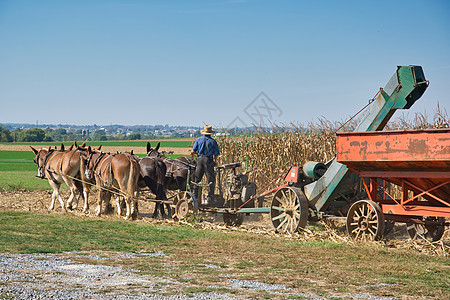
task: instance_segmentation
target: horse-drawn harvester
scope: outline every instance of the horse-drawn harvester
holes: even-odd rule
[[[208,205],[200,205],[197,198],[202,196],[201,188],[208,186],[192,180],[195,163],[187,156],[173,160],[162,156],[148,144],[146,158],[140,159],[141,177],[143,168],[142,163],[147,162],[149,171],[157,168],[156,159],[165,162],[166,182],[175,194],[168,198],[161,194],[155,198],[147,197],[139,199],[154,201],[160,208],[164,205],[170,208],[172,217],[183,220],[188,213],[211,212],[221,214],[226,225],[240,226],[246,214],[268,213],[275,231],[292,233],[305,226],[309,220],[317,220],[345,211],[347,215],[347,228],[349,235],[357,239],[378,239],[397,222],[406,222],[410,237],[423,236],[435,240],[440,239],[448,222],[444,219],[450,217],[450,129],[400,132],[387,132],[382,130],[397,109],[409,109],[423,94],[429,85],[420,66],[399,66],[389,81],[366,106],[364,113],[353,133],[337,133],[337,157],[327,162],[307,162],[301,166],[293,166],[286,173],[284,184],[260,194],[256,193],[256,184],[249,181],[248,175],[236,173],[240,163],[226,164],[215,168],[219,191]],[[399,186],[401,190],[398,194],[390,193],[391,184]],[[193,193],[194,184],[200,188],[199,196]],[[226,186],[224,194],[221,182],[225,179]],[[262,202],[271,196],[270,205]],[[153,175],[149,174],[147,180],[148,187]],[[88,159],[94,167],[100,165],[92,160]],[[364,189],[355,189],[357,185],[364,186]]]
[[[245,214],[260,213],[268,213],[276,231],[292,233],[305,226],[309,220],[323,218],[334,214],[339,208],[348,207],[347,224],[348,233],[353,237],[359,239],[379,239],[396,222],[406,222],[411,238],[418,235],[429,236],[434,240],[439,239],[442,235],[446,217],[450,217],[450,130],[400,132],[400,137],[395,133],[381,131],[397,109],[409,109],[422,95],[429,85],[420,66],[399,66],[387,84],[367,106],[365,113],[353,133],[337,133],[337,158],[325,163],[317,162],[307,162],[302,167],[294,166],[288,171],[285,178],[285,184],[260,194],[256,195],[253,182],[248,194],[239,189],[235,195],[237,201],[227,201],[225,207],[199,208],[224,214],[224,221],[229,224],[240,225]],[[389,194],[389,189],[384,189],[381,198],[376,195],[382,186],[376,184],[380,179],[401,186],[401,199]],[[259,207],[259,199],[273,195],[270,205]],[[196,211],[198,207],[195,196],[185,201]],[[354,188],[356,183],[362,184],[365,188],[366,193],[357,193]],[[188,210],[178,211],[174,214],[183,217]],[[243,188],[248,184],[246,179],[240,183]],[[369,200],[360,200],[361,196]],[[218,168],[226,169],[227,165]],[[369,178],[370,185],[365,178]]]

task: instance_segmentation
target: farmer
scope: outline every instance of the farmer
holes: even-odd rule
[[[217,158],[220,153],[218,145],[216,140],[211,137],[211,135],[216,132],[213,130],[211,125],[205,125],[203,130],[199,131],[203,136],[197,138],[195,142],[191,153],[192,155],[197,154],[198,158],[195,173],[195,182],[198,183],[202,180],[205,171],[209,185],[208,195],[207,200],[203,199],[201,204],[206,205],[213,199],[215,187],[215,176],[214,167],[217,162]],[[198,193],[198,186],[195,186],[194,190],[194,194],[197,195]]]

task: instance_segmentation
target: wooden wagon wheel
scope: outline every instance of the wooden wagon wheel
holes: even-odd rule
[[[198,211],[198,203],[196,198],[194,194],[190,192],[184,191],[180,191],[174,198],[173,202],[171,206],[172,210],[172,218],[180,220],[185,218],[188,213],[197,213]]]
[[[299,228],[303,228],[306,226],[308,218],[308,202],[301,189],[293,187],[283,187],[274,194],[271,205],[270,216],[272,224],[277,232],[286,232],[291,233],[296,232]]]
[[[416,239],[421,238],[431,242],[434,242],[440,240],[445,230],[445,226],[436,224],[424,224],[406,223],[407,231],[412,240]],[[426,217],[424,221],[429,221],[438,222],[444,224],[446,218],[440,217]]]
[[[233,226],[237,227],[241,225],[242,225],[244,218],[244,214],[242,213],[223,213],[223,219],[224,223],[228,226]]]
[[[368,200],[359,200],[351,206],[348,212],[346,224],[348,234],[356,240],[366,241],[373,240],[378,240],[382,238],[385,228],[385,219],[380,206],[376,202]]]

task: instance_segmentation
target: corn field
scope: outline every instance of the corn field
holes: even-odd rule
[[[351,131],[355,128],[358,121],[354,120],[346,124],[342,122],[332,122],[320,119],[317,124],[310,123],[305,126],[301,124],[291,124],[287,126],[274,126],[270,129],[259,128],[252,134],[237,136],[222,136],[217,138],[221,151],[220,164],[235,162],[243,162],[241,172],[248,175],[250,181],[255,182],[258,187],[258,194],[282,184],[287,171],[293,166],[301,166],[307,161],[327,162],[335,157],[336,129],[343,131]],[[418,113],[411,119],[404,113],[387,124],[385,130],[397,130],[439,128],[449,128],[450,120],[446,111],[437,106],[431,119],[426,113]]]

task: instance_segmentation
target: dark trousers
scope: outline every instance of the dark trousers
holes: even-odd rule
[[[197,183],[201,181],[204,174],[206,173],[207,179],[210,184],[209,186],[208,197],[211,198],[213,197],[215,188],[215,181],[214,162],[212,157],[202,156],[201,155],[198,159],[195,172],[195,182]],[[198,187],[195,189],[195,193],[197,196]]]

